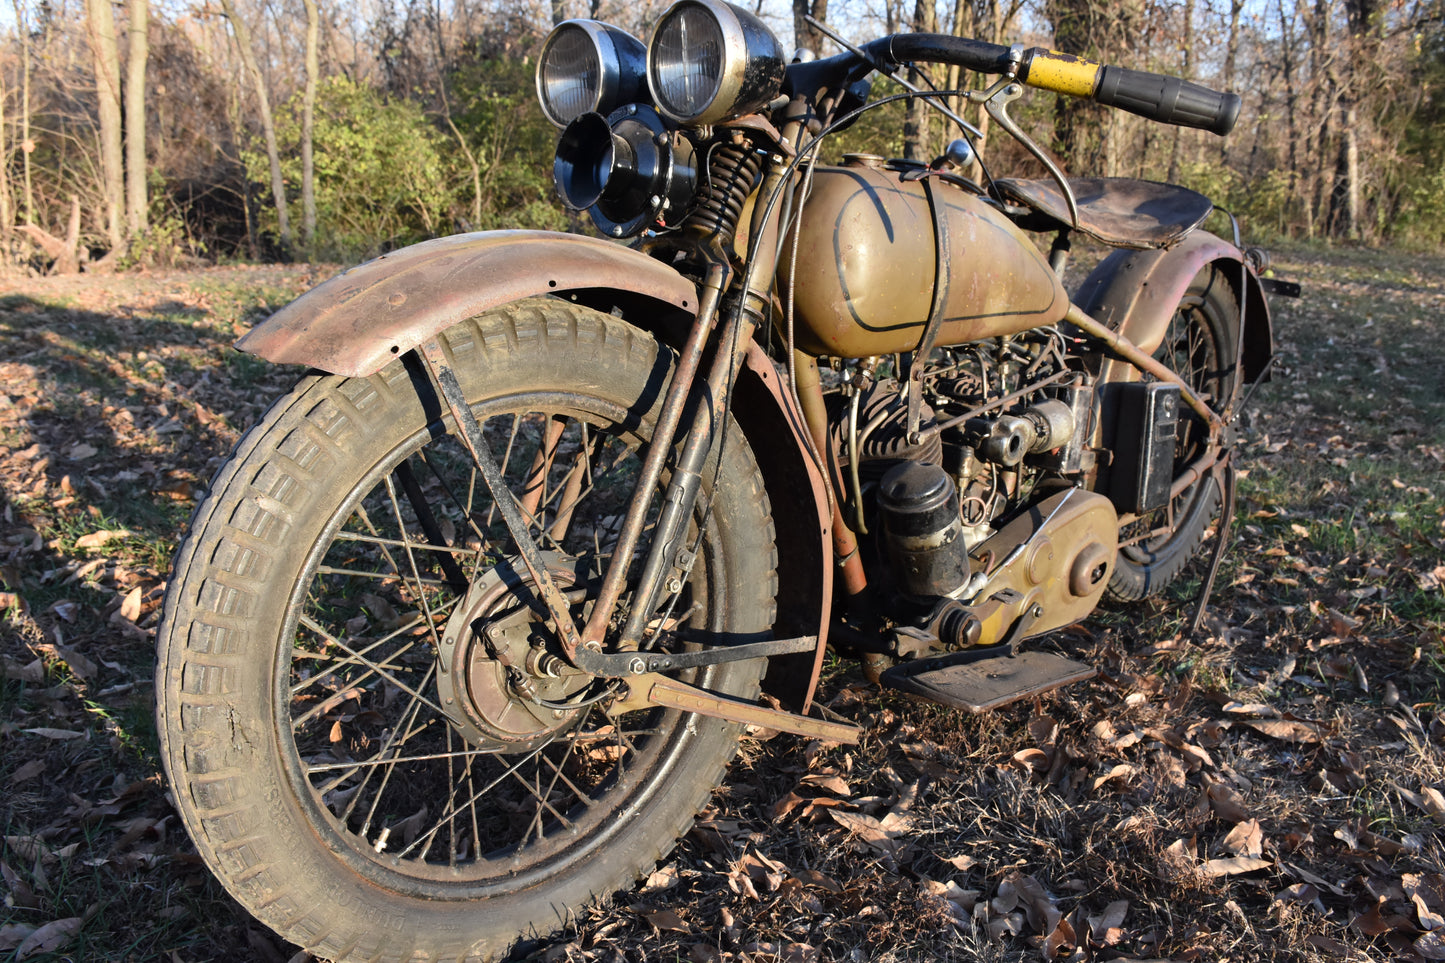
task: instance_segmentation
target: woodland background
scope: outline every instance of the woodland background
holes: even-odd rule
[[[579,227],[552,196],[550,162],[556,133],[536,108],[532,77],[539,45],[553,22],[586,15],[618,23],[645,39],[665,0],[395,0],[11,0],[0,18],[0,259],[12,269],[58,273],[144,264],[273,260],[352,261],[432,235],[498,227]],[[1186,183],[1242,217],[1251,238],[1322,238],[1426,246],[1445,238],[1445,4],[1440,0],[835,0],[752,0],[786,45],[801,43],[825,55],[835,49],[801,20],[808,11],[861,39],[899,30],[939,30],[1004,42],[1039,43],[1109,62],[1170,73],[1243,94],[1246,103],[1239,129],[1229,139],[1152,124],[1126,114],[1036,94],[1017,107],[1026,127],[1075,174],[1131,175]],[[896,105],[850,131],[842,148],[928,158],[949,138],[936,118]],[[1003,143],[984,147],[996,167],[1009,168],[1019,152]],[[930,80],[946,90],[979,84],[981,78],[939,74]]]

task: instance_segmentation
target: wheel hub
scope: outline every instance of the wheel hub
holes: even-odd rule
[[[442,708],[458,732],[472,745],[512,752],[525,751],[545,743],[579,711],[565,706],[566,701],[586,688],[592,677],[575,669],[547,649],[556,634],[547,628],[547,619],[528,605],[540,605],[532,580],[519,560],[509,558],[476,579],[443,628],[439,646],[437,686]],[[584,595],[580,561],[554,553],[542,553],[549,573],[563,593]]]

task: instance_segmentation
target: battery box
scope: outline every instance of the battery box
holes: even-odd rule
[[[1113,435],[1114,458],[1109,474],[1108,495],[1119,513],[1142,513],[1163,507],[1167,504],[1172,483],[1181,398],[1178,385],[1159,382],[1114,385],[1117,418]]]

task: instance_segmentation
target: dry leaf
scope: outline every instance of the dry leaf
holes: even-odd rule
[[[670,889],[677,885],[679,881],[676,865],[669,865],[650,874],[642,888],[642,892],[658,892]]]
[[[1237,824],[1223,840],[1222,845],[1226,851],[1237,856],[1261,856],[1263,839],[1261,827],[1255,818]]]
[[[1269,860],[1252,857],[1240,856],[1236,857],[1206,860],[1200,867],[1201,871],[1208,877],[1213,877],[1246,873],[1269,867],[1274,864]]]
[[[1124,900],[1109,903],[1100,916],[1089,916],[1087,920],[1090,934],[1090,939],[1096,943],[1103,945],[1111,945],[1119,940],[1117,935],[1111,940],[1108,936],[1109,932],[1120,930],[1126,917],[1130,901]]]
[[[672,910],[664,908],[643,913],[644,918],[655,928],[660,931],[669,931],[687,933],[691,931],[691,927]]]
[[[837,796],[845,798],[851,797],[853,793],[847,782],[835,774],[825,774],[821,773],[804,776],[801,783],[818,787]]]
[[[1103,785],[1113,780],[1126,778],[1135,774],[1136,767],[1128,763],[1114,765],[1107,774],[1094,778],[1092,788],[1095,792]]]
[[[13,785],[29,780],[44,772],[47,766],[45,761],[41,759],[32,759],[16,769],[9,778],[9,783]]]
[[[899,829],[890,830],[877,820],[865,815],[833,809],[828,811],[833,820],[871,848],[890,855],[895,855],[899,847],[895,838],[903,834],[903,830]]]
[[[27,733],[40,736],[44,738],[59,740],[67,740],[85,737],[85,732],[79,731],[46,727],[38,727],[21,730]]]
[[[1445,934],[1438,930],[1428,932],[1417,939],[1412,946],[1413,950],[1420,956],[1428,960],[1445,960]]]
[[[1314,905],[1319,912],[1323,915],[1327,912],[1319,898],[1319,890],[1310,883],[1295,883],[1276,894],[1274,898],[1275,903]]]
[[[26,924],[7,923],[0,926],[0,952],[12,950],[17,947],[37,929]]]
[[[976,860],[972,857],[965,854],[955,857],[942,860],[952,865],[960,871],[967,871],[976,865]]]
[[[1271,738],[1287,741],[1306,743],[1317,743],[1321,741],[1319,729],[1313,724],[1295,720],[1246,720],[1241,723]]]
[[[52,921],[43,925],[30,934],[19,946],[15,955],[16,960],[23,960],[35,954],[54,952],[71,941],[82,925],[82,917],[72,917]]]
[[[139,623],[142,613],[142,606],[143,592],[141,586],[136,586],[124,596],[118,611],[121,617],[133,623]]]
[[[1035,774],[1047,773],[1051,765],[1051,756],[1042,749],[1030,747],[1014,754],[1011,761]]]
[[[81,537],[76,541],[75,548],[86,550],[100,548],[112,541],[129,536],[133,533],[126,529],[115,529],[113,530],[99,530]]]
[[[1249,818],[1248,814],[1235,791],[1225,784],[1220,782],[1213,782],[1207,787],[1206,794],[1209,804],[1220,818],[1231,823],[1239,823],[1245,821]]]

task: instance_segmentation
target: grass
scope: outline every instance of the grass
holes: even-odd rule
[[[1264,960],[1407,959],[1426,932],[1405,887],[1439,878],[1445,855],[1428,791],[1445,789],[1445,489],[1445,331],[1445,258],[1390,252],[1298,248],[1276,256],[1276,273],[1304,283],[1305,299],[1274,304],[1280,363],[1241,422],[1244,472],[1234,534],[1203,635],[1184,637],[1202,572],[1192,570],[1160,600],[1106,610],[1047,642],[1101,667],[1097,680],[987,715],[969,716],[879,692],[846,664],[831,664],[819,698],[868,729],[858,748],[821,747],[788,737],[747,743],[729,781],[662,869],[674,883],[644,884],[532,949],[535,959],[560,960]],[[231,339],[324,274],[306,269],[227,268],[186,274],[30,283],[0,292],[0,800],[0,945],[22,930],[71,919],[74,934],[37,960],[287,961],[295,952],[248,918],[200,864],[167,800],[151,713],[152,630],[170,556],[197,498],[239,434],[294,376],[233,351]],[[1210,861],[1232,857],[1250,820],[1257,822],[1261,867],[1209,876]],[[870,838],[836,813],[906,826],[896,838]]]

